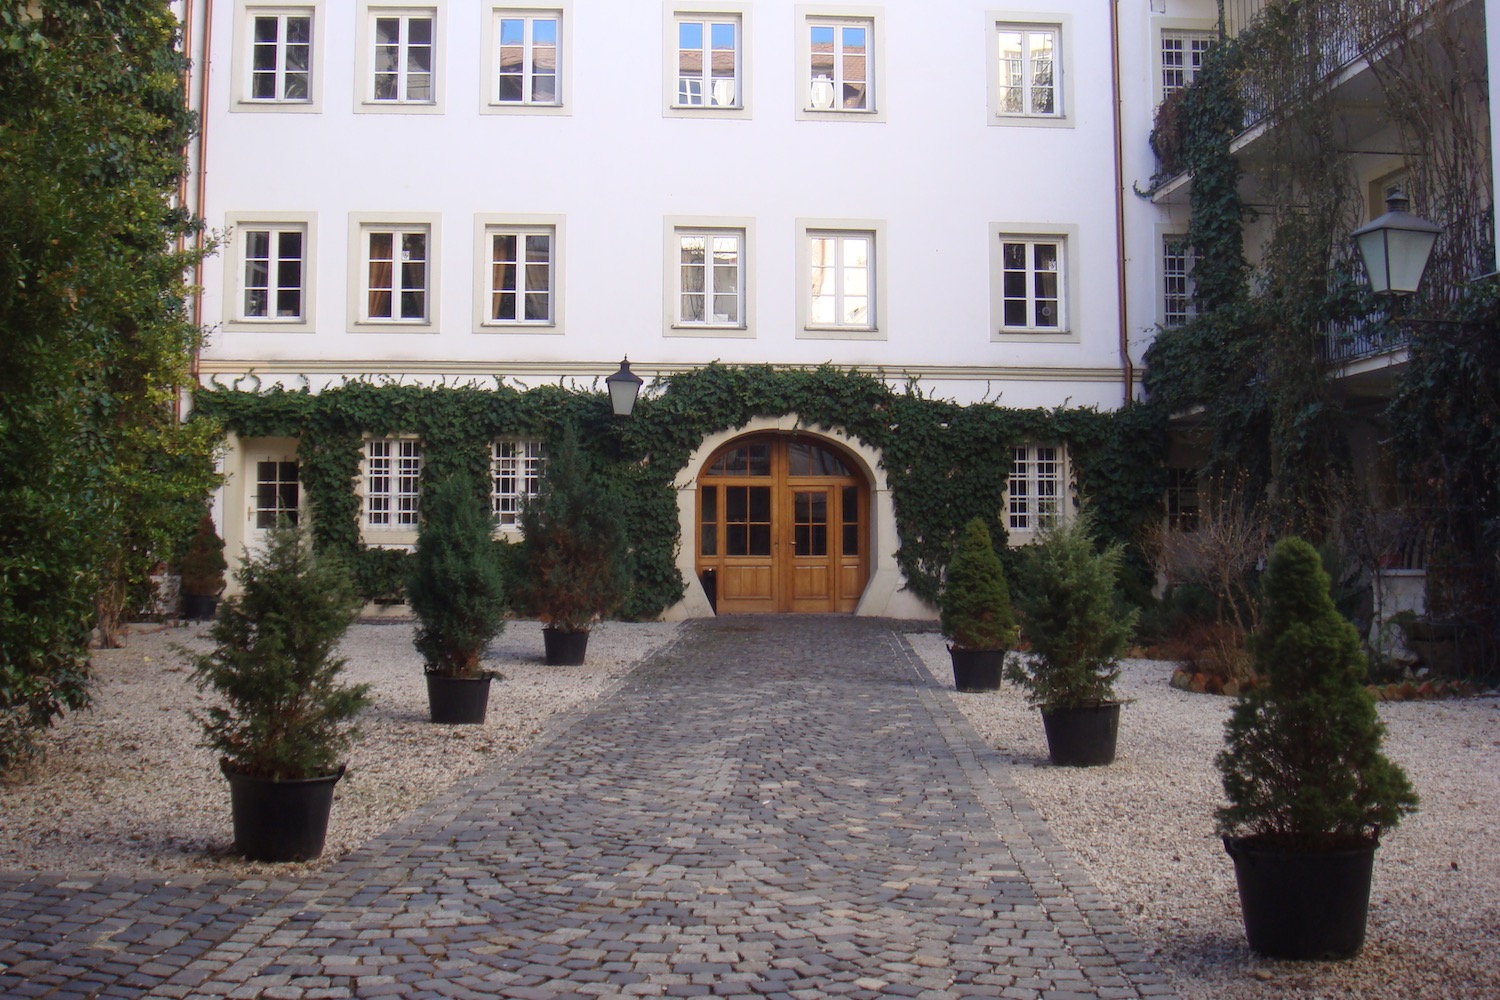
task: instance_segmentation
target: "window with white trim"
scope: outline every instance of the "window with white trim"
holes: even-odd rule
[[[413,439],[386,439],[368,440],[365,445],[365,524],[370,528],[415,529],[419,523],[420,477],[422,466],[422,451],[420,442]]]
[[[300,488],[298,463],[294,460],[261,460],[256,462],[256,490],[252,516],[255,529],[271,529],[282,523],[297,524],[300,510]]]
[[[518,526],[521,507],[526,498],[538,496],[545,462],[545,452],[542,442],[534,440],[500,439],[493,442],[491,461],[491,507],[495,522],[499,526]]]
[[[676,17],[676,92],[673,104],[674,108],[709,108],[734,109],[742,107],[741,60],[741,18],[735,14],[680,13]]]
[[[554,269],[555,228],[551,227],[496,227],[486,227],[487,279],[487,308],[485,321],[486,325],[551,325],[554,321]]]
[[[305,296],[307,231],[304,225],[283,225],[246,223],[236,232],[242,264],[242,276],[239,318],[245,322],[268,321],[301,321],[305,315]]]
[[[804,25],[808,45],[807,84],[807,110],[827,112],[867,112],[876,109],[872,85],[874,79],[873,50],[874,20],[866,18],[808,17]]]
[[[874,305],[875,233],[864,231],[811,230],[807,233],[809,274],[808,299],[806,324],[808,328],[874,329],[876,320]]]
[[[1217,33],[1209,30],[1162,29],[1160,41],[1160,65],[1161,95],[1163,99],[1192,83],[1202,68],[1204,59],[1217,42]]]
[[[371,11],[371,34],[369,100],[377,104],[433,104],[436,99],[435,79],[436,61],[436,15],[431,9],[413,13],[377,9]]]
[[[250,55],[245,93],[246,100],[258,103],[307,103],[311,101],[313,12],[311,8],[253,10],[249,18]]]
[[[490,93],[490,101],[499,105],[556,107],[563,101],[560,79],[562,15],[561,10],[496,10],[494,20],[495,74]]]
[[[405,323],[424,323],[428,321],[430,228],[424,227],[381,226],[372,224],[361,227],[361,237],[364,253],[361,318],[365,321]]]
[[[1192,261],[1190,246],[1185,236],[1177,234],[1163,235],[1162,250],[1162,326],[1169,328],[1183,325],[1195,312],[1193,304]]]
[[[1006,492],[1007,525],[1010,532],[1024,534],[1037,532],[1056,523],[1065,515],[1066,465],[1063,448],[1053,445],[1024,445],[1013,448],[1013,459]]]
[[[1059,238],[1002,235],[1000,239],[1000,332],[1058,332],[1067,329],[1065,311],[1066,293],[1064,268],[1066,243]]]
[[[688,326],[744,328],[745,272],[744,264],[745,231],[729,229],[692,229],[678,227],[674,232],[677,261],[677,301],[675,325]]]
[[[1061,30],[1057,25],[999,24],[996,28],[998,71],[995,114],[1005,116],[1056,118],[1063,115],[1060,84],[1061,62],[1060,54]]]
[[[1168,528],[1173,531],[1192,532],[1198,528],[1200,507],[1197,475],[1194,470],[1171,466],[1168,470],[1168,481],[1166,501]]]

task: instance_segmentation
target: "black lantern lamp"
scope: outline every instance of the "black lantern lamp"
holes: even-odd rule
[[[627,358],[623,359],[619,370],[605,379],[609,392],[614,416],[621,418],[631,417],[643,381],[640,377],[631,372]]]
[[[1408,212],[1409,200],[1398,188],[1392,188],[1387,197],[1387,212],[1351,234],[1356,243],[1367,270],[1371,289],[1375,294],[1401,297],[1413,295],[1417,290],[1441,227]]]

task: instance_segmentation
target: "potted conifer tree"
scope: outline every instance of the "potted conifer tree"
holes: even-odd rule
[[[1092,536],[1092,518],[1082,510],[1071,522],[1052,526],[1024,553],[1018,587],[1023,636],[1030,642],[1030,653],[1009,665],[1008,676],[1028,689],[1030,702],[1040,707],[1052,762],[1059,765],[1086,766],[1110,764],[1115,758],[1121,704],[1114,689],[1120,659],[1133,633],[1139,611],[1123,607],[1115,590],[1124,551],[1118,543],[1097,551]]]
[[[589,468],[570,428],[549,452],[539,494],[523,504],[520,518],[523,531],[521,559],[526,573],[521,601],[542,623],[547,664],[576,665],[584,662],[590,625],[617,608],[625,592],[622,562],[625,554],[624,535],[618,505],[604,481]]]
[[[217,533],[211,516],[206,513],[200,518],[179,565],[185,619],[203,621],[213,618],[220,595],[224,589],[227,564],[224,554],[224,543]]]
[[[1216,758],[1228,803],[1216,812],[1218,831],[1234,863],[1249,947],[1267,956],[1288,959],[1346,958],[1356,954],[1363,944],[1375,850],[1382,830],[1388,830],[1416,808],[1417,798],[1404,772],[1380,752],[1383,728],[1365,684],[1367,665],[1355,627],[1338,613],[1330,595],[1329,579],[1313,546],[1291,537],[1275,546],[1263,584],[1265,610],[1262,626],[1251,642],[1259,684],[1239,697],[1226,727],[1226,747]]]
[[[982,519],[974,518],[965,526],[948,567],[939,600],[941,630],[948,639],[956,689],[961,692],[976,692],[999,689],[1006,652],[1016,643],[1017,630],[1002,564],[994,549],[991,534]]]
[[[246,561],[236,575],[243,592],[225,603],[210,629],[214,650],[195,657],[194,678],[200,689],[211,688],[223,702],[197,717],[206,732],[206,745],[222,753],[220,767],[230,783],[235,849],[253,861],[305,861],[318,857],[323,849],[335,785],[345,772],[344,755],[357,733],[350,722],[368,703],[367,685],[344,685],[339,677],[347,661],[335,656],[335,649],[362,606],[344,564],[312,550],[308,538],[293,525],[272,528],[264,554]]]
[[[492,536],[493,524],[486,511],[483,491],[467,477],[452,476],[432,485],[425,493],[412,573],[407,585],[407,600],[418,621],[414,644],[423,657],[432,722],[475,725],[485,721],[490,685],[497,674],[482,667],[481,658],[488,643],[503,630],[505,606],[503,573]]]

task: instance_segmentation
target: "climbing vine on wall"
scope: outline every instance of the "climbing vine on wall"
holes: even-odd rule
[[[665,378],[641,399],[630,422],[615,422],[604,394],[549,386],[522,391],[509,386],[424,387],[351,382],[316,393],[276,388],[258,393],[217,387],[199,392],[197,409],[243,437],[297,437],[301,475],[318,543],[345,551],[365,568],[368,593],[399,576],[390,556],[361,546],[356,489],[363,437],[411,433],[422,439],[425,480],[457,471],[485,475],[491,440],[504,435],[552,439],[564,424],[576,426],[583,449],[620,488],[631,551],[629,569],[632,587],[622,613],[629,618],[653,618],[682,597],[684,585],[676,566],[678,517],[675,482],[706,436],[743,426],[753,418],[796,414],[807,428],[836,428],[882,454],[902,543],[895,556],[915,595],[933,600],[957,532],[970,517],[984,517],[1004,537],[999,510],[1015,445],[1031,442],[1066,443],[1083,497],[1094,506],[1100,526],[1112,538],[1129,540],[1160,508],[1162,431],[1152,411],[1137,406],[1109,414],[1090,409],[1010,409],[984,403],[963,406],[925,396],[913,385],[896,390],[877,377],[830,367],[798,369],[712,365]]]

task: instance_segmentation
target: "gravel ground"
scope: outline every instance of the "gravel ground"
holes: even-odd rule
[[[1385,836],[1377,857],[1365,948],[1357,959],[1333,963],[1285,963],[1253,957],[1245,945],[1232,864],[1213,832],[1213,813],[1223,796],[1212,758],[1221,746],[1231,699],[1170,689],[1171,663],[1135,659],[1125,663],[1119,689],[1134,702],[1123,708],[1117,761],[1107,768],[1051,767],[1040,717],[1010,683],[999,692],[953,696],[984,741],[1014,763],[1014,779],[1095,883],[1129,919],[1186,1000],[1215,1000],[1500,998],[1500,834],[1500,700],[1495,697],[1380,704],[1388,754],[1406,769],[1423,801],[1418,812]],[[934,676],[951,682],[951,667],[941,635],[915,634],[910,638]]]
[[[454,782],[517,754],[541,732],[546,720],[611,690],[641,659],[674,638],[675,623],[602,623],[592,631],[585,666],[546,667],[539,622],[511,622],[487,651],[484,664],[506,677],[492,686],[487,719],[482,726],[437,726],[430,724],[421,661],[412,644],[412,625],[404,622],[359,623],[350,630],[341,649],[350,682],[370,682],[374,704],[358,721],[364,735],[351,752],[346,776],[337,787],[324,856],[307,865],[258,865],[233,856],[228,791],[213,752],[199,745],[202,730],[187,715],[211,702],[192,683],[190,666],[175,646],[207,651],[206,626],[137,625],[123,649],[97,651],[94,661],[98,681],[93,709],[67,716],[46,737],[44,757],[0,786],[0,869],[85,872],[233,874],[310,871],[327,867]]]

